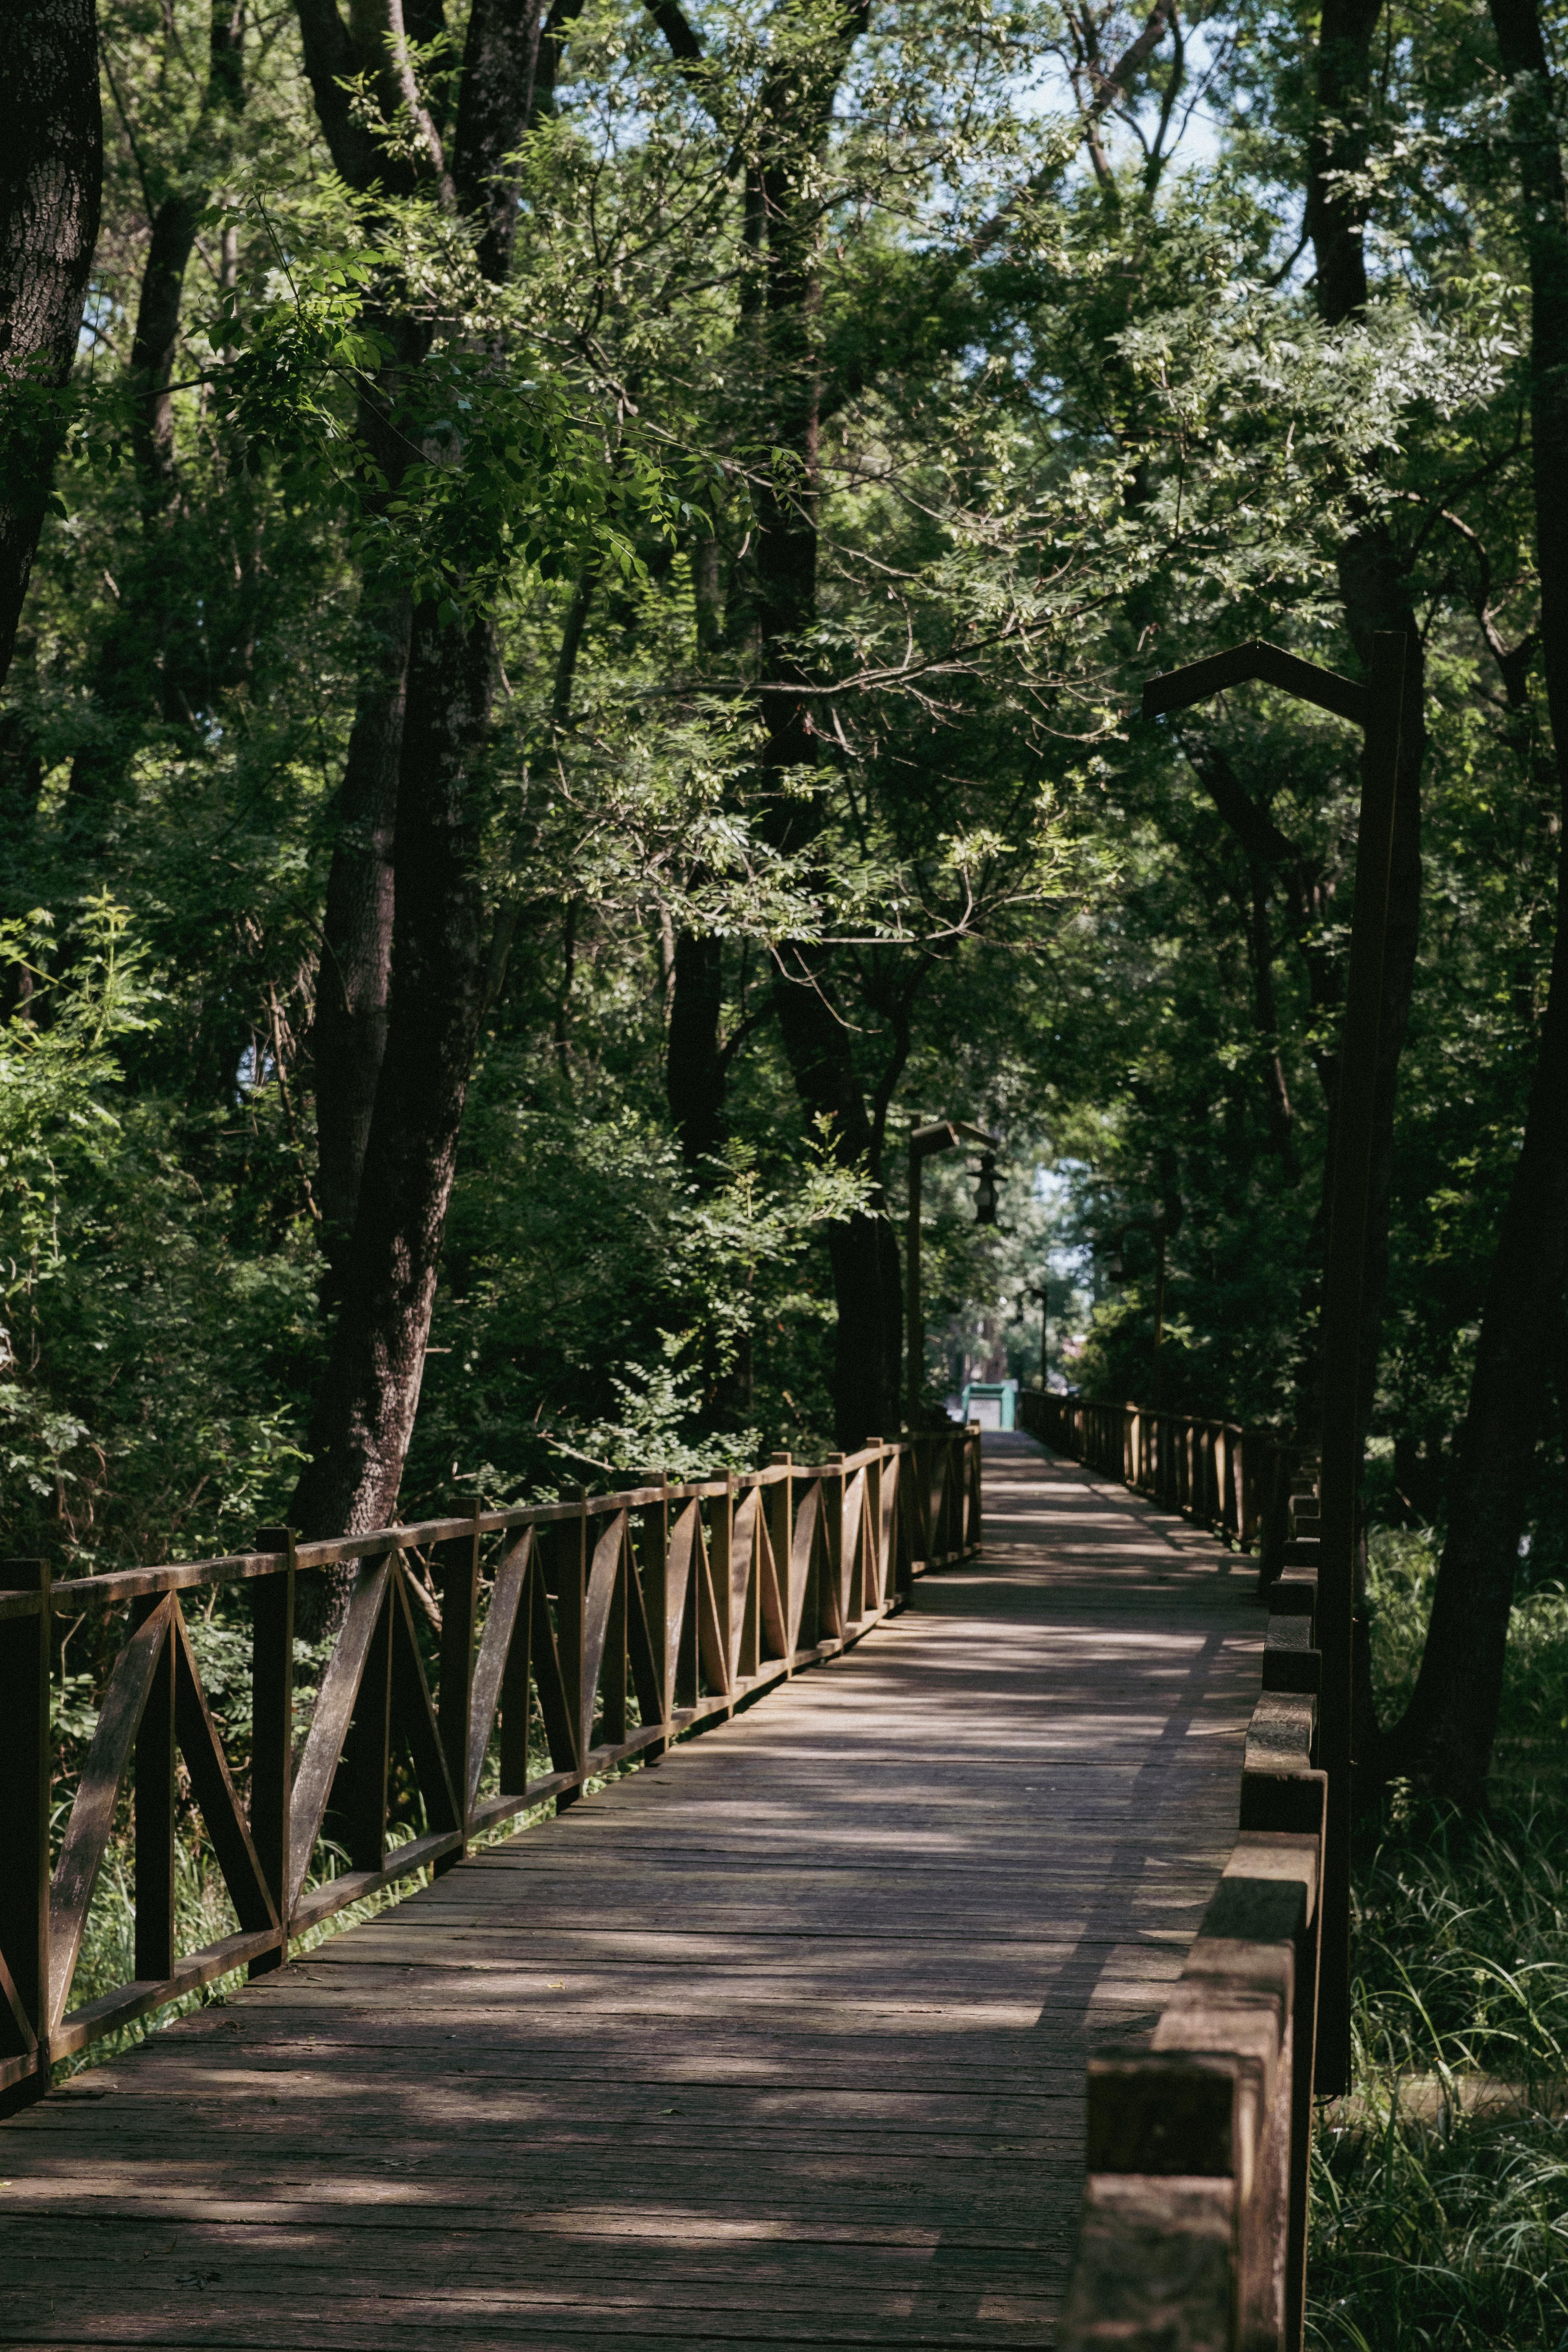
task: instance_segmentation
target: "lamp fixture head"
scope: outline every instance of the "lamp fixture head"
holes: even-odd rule
[[[994,1153],[986,1152],[982,1155],[975,1196],[975,1223],[982,1225],[994,1226],[997,1223],[998,1181],[995,1171],[995,1160]]]

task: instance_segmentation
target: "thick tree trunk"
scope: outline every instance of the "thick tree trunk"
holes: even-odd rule
[[[1373,636],[1382,631],[1402,635],[1407,643],[1406,698],[1392,849],[1357,1365],[1361,1430],[1370,1423],[1387,1286],[1397,1077],[1414,992],[1419,940],[1421,791],[1425,750],[1425,655],[1405,572],[1386,523],[1372,513],[1338,551],[1337,577],[1348,631],[1363,669],[1370,667]],[[1356,184],[1368,162],[1373,41],[1383,0],[1324,0],[1315,63],[1315,121],[1308,155],[1306,225],[1313,244],[1318,314],[1330,327],[1342,324],[1363,310],[1367,298],[1363,215],[1366,200]],[[1358,1778],[1377,1780],[1368,1633],[1363,1591],[1356,1601],[1353,1703]],[[1333,1370],[1323,1362],[1321,1313],[1304,1373],[1301,1419],[1305,1432],[1321,1426],[1324,1383]],[[1337,1158],[1338,1087],[1330,1103],[1322,1208],[1314,1231],[1326,1238]]]
[[[1544,1422],[1568,1262],[1568,938],[1560,851],[1557,925],[1548,1000],[1521,1145],[1487,1292],[1467,1414],[1450,1484],[1448,1524],[1422,1665],[1409,1709],[1382,1747],[1384,1769],[1416,1775],[1440,1797],[1469,1811],[1482,1805],[1499,1717],[1510,1615],[1530,1472]],[[1530,262],[1532,300],[1531,453],[1542,611],[1541,643],[1565,825],[1568,829],[1568,210],[1551,75],[1535,0],[1491,0],[1503,70],[1513,89],[1513,127],[1520,163],[1521,226]]]
[[[847,1451],[899,1428],[902,1340],[902,1302],[899,1249],[891,1224],[878,1202],[876,1209],[829,1227],[828,1240],[837,1307],[834,1381],[836,1442]],[[847,1034],[832,1003],[821,963],[795,950],[773,985],[774,1005],[796,1089],[808,1118],[829,1119],[836,1155],[846,1165],[868,1164],[873,1139],[862,1087],[848,1047]]]
[[[362,584],[361,621],[364,662],[335,814],[335,834],[324,910],[316,1006],[311,1034],[320,1192],[327,1254],[340,1274],[354,1217],[378,1077],[386,1042],[394,922],[393,838],[398,798],[412,617],[409,596],[396,580],[369,575]],[[356,429],[390,499],[401,481],[409,447],[397,418],[404,384],[428,351],[425,324],[393,314],[376,321],[394,349],[374,383],[361,389]]]
[[[132,450],[144,497],[166,491],[173,478],[174,449],[174,408],[171,388],[185,270],[209,193],[205,190],[189,190],[166,197],[153,212],[131,356],[132,387],[134,398],[132,420]]]
[[[1449,1484],[1447,1528],[1417,1685],[1405,1716],[1381,1745],[1381,1772],[1408,1774],[1467,1812],[1482,1806],[1499,1718],[1509,1624],[1531,1466],[1547,1413],[1553,1332],[1568,1270],[1568,928],[1559,919],[1549,1002],[1525,1128],[1488,1286],[1466,1417]]]
[[[333,1213],[350,1237],[340,1248],[340,1301],[331,1352],[311,1419],[311,1460],[292,1497],[290,1520],[309,1533],[363,1530],[392,1518],[416,1411],[463,1111],[487,991],[480,852],[484,761],[497,657],[489,623],[459,617],[442,629],[433,603],[413,613],[399,696],[402,622],[378,590],[382,654],[363,691],[328,902],[341,998],[328,1015],[343,1050],[346,1085],[323,1106],[340,1184]],[[495,176],[520,144],[542,89],[552,86],[557,43],[549,25],[530,41],[504,37],[517,9],[482,0],[470,17],[450,173],[434,121],[420,114],[427,152],[411,170],[439,199],[479,218],[485,271],[499,282],[510,267],[516,215],[511,191]],[[338,165],[385,182],[380,157],[366,154],[340,85],[348,32],[332,0],[298,0],[312,89]],[[361,408],[371,447],[390,436],[400,372],[419,363],[426,331],[413,320],[394,320],[399,341],[393,378]],[[356,34],[377,34],[395,74],[403,26],[402,0],[380,0],[355,17]],[[384,863],[386,791],[396,774],[391,891]],[[363,1128],[366,1082],[380,1045],[368,1133]],[[325,1622],[332,1599],[316,1595]]]
[[[769,138],[758,184],[766,243],[764,319],[774,442],[794,464],[759,486],[755,570],[761,663],[769,684],[807,685],[799,643],[816,619],[820,424],[818,217],[801,188],[825,136],[836,89],[867,17],[864,6],[847,11],[838,41],[809,71],[796,71],[764,95]],[[888,1218],[870,1213],[832,1227],[828,1236],[837,1311],[834,1392],[837,1443],[847,1450],[898,1426],[902,1330],[899,1248]],[[773,987],[777,1015],[798,1097],[809,1118],[830,1118],[835,1150],[847,1165],[868,1160],[873,1135],[847,1030],[833,1006],[826,959],[798,947],[785,951]],[[774,693],[764,698],[764,782],[816,761],[818,745],[807,697]],[[798,850],[819,821],[811,804],[778,797],[765,825],[776,846]]]
[[[489,625],[458,621],[442,629],[430,604],[413,617],[395,845],[396,905],[387,1034],[334,1339],[310,1431],[311,1462],[296,1487],[289,1519],[308,1534],[363,1531],[392,1518],[418,1398],[447,1206],[483,993],[483,901],[479,859],[479,781],[495,662]]]
[[[369,576],[363,585],[360,620],[366,654],[337,803],[311,1037],[322,1239],[341,1293],[388,1029],[395,911],[393,843],[398,799],[413,611],[398,584]],[[308,79],[335,168],[356,193],[408,196],[420,184],[421,164],[407,153],[387,157],[352,103],[347,84],[360,72],[387,73],[390,48],[405,33],[402,0],[368,0],[345,23],[335,0],[295,0]],[[361,388],[356,420],[358,436],[391,497],[400,481],[407,454],[396,415],[402,385],[428,349],[425,327],[398,314],[390,298],[374,323],[395,346],[375,383]]]
[[[407,598],[385,583],[366,582],[361,621],[370,646],[339,795],[336,838],[327,892],[313,1045],[320,1189],[326,1245],[340,1273],[353,1227],[387,1028],[394,923],[392,836],[397,798],[411,617]],[[516,218],[516,185],[502,167],[535,111],[552,98],[562,38],[582,1],[479,0],[467,33],[451,184],[455,200],[480,221],[479,260],[485,273],[498,282],[509,268]],[[376,0],[345,25],[333,0],[297,0],[307,65],[318,110],[338,169],[356,189],[403,194],[447,173],[434,125],[426,156],[387,158],[358,121],[342,84],[356,71],[389,69],[387,46],[408,33],[424,39],[439,28],[438,15],[416,27],[400,0]],[[359,432],[391,494],[401,477],[407,448],[395,425],[400,388],[428,346],[426,328],[392,311],[377,322],[396,346],[392,362],[360,402]],[[499,988],[517,917],[512,914],[493,966]]]
[[[689,1170],[700,1179],[712,1176],[710,1162],[721,1153],[728,1135],[725,1114],[726,1072],[721,1044],[722,1001],[722,943],[718,938],[682,931],[676,940],[667,1049],[667,1090],[670,1112]]]
[[[48,494],[60,429],[52,397],[64,387],[76,352],[99,224],[103,164],[95,0],[12,0],[0,19],[0,84],[7,94],[8,131],[0,161],[0,688],[5,685]]]
[[[387,1035],[395,912],[394,841],[404,732],[412,611],[407,596],[395,591],[382,595],[372,673],[362,685],[339,794],[336,840],[329,877],[312,1033],[319,1170],[324,1242],[331,1258],[341,1266],[352,1232]]]

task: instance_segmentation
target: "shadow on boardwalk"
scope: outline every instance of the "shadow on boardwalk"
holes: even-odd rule
[[[911,1608],[853,1651],[561,1817],[460,1865],[433,1887],[90,2077],[106,2096],[56,2095],[0,2127],[0,2343],[384,2352],[451,2344],[531,2352],[641,2352],[649,2346],[1049,2346],[1081,2198],[1085,2049],[1147,2032],[1235,1840],[1241,1751],[1262,1649],[1251,1565],[1020,1436],[986,1440],[984,1556],[920,1584]]]

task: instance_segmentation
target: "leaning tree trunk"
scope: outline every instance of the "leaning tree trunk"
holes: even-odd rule
[[[494,645],[488,623],[455,620],[441,627],[434,604],[424,604],[414,617],[395,842],[396,918],[386,1038],[331,1353],[319,1393],[310,1439],[312,1460],[298,1485],[289,1516],[306,1531],[363,1532],[392,1519],[416,1410],[458,1138],[484,994],[484,908],[479,870],[479,790],[493,677]]]
[[[336,831],[324,912],[317,1003],[311,1035],[323,1239],[334,1271],[331,1297],[341,1294],[388,1028],[395,914],[391,848],[398,796],[412,614],[397,583],[372,578],[363,584],[361,612],[363,667],[335,814]],[[477,224],[479,266],[493,283],[510,269],[516,219],[516,177],[505,166],[532,118],[552,101],[562,40],[583,0],[478,0],[467,32],[450,186],[452,197]],[[423,186],[447,190],[445,159],[432,124],[423,148],[388,156],[368,131],[348,88],[356,73],[386,77],[384,101],[394,114],[405,101],[385,47],[412,13],[384,0],[353,8],[346,25],[334,0],[296,0],[306,66],[321,126],[339,173],[360,193],[406,196]],[[396,417],[402,386],[428,349],[427,327],[397,311],[390,289],[377,325],[394,346],[388,363],[359,400],[358,432],[389,498],[395,493],[409,447]]]
[[[675,943],[667,1052],[667,1091],[669,1109],[689,1172],[700,1182],[711,1181],[728,1135],[725,1063],[721,1040],[723,993],[722,941],[716,936],[681,931]]]
[[[412,614],[398,720],[398,638],[394,629],[373,677],[355,720],[365,759],[366,827],[340,835],[337,859],[363,861],[358,899],[345,887],[331,903],[359,922],[359,972],[370,988],[348,1012],[362,1018],[353,1046],[364,1057],[376,1050],[374,986],[390,971],[380,1056],[342,1268],[332,1347],[311,1417],[310,1460],[291,1499],[289,1520],[309,1533],[362,1531],[393,1517],[416,1412],[460,1129],[486,992],[485,912],[479,862],[484,762],[496,667],[494,634],[488,620],[458,616],[441,625],[433,602]],[[539,0],[477,0],[468,20],[451,173],[427,116],[422,173],[439,198],[479,224],[480,267],[498,284],[510,269],[517,206],[510,167],[535,110],[553,87],[560,31],[576,11],[570,0],[547,12]],[[332,0],[298,0],[316,102],[335,158],[356,162],[360,124],[343,100],[340,66],[350,37]],[[397,784],[390,892],[377,829],[391,774]],[[531,39],[515,37],[524,13],[542,26]],[[417,364],[417,342],[398,352],[404,364]]]
[[[58,401],[76,352],[100,218],[102,151],[95,0],[9,0],[0,32],[0,82],[7,95],[8,131],[0,163],[0,688],[8,672],[60,438]]]
[[[1521,1145],[1488,1286],[1467,1412],[1450,1486],[1448,1524],[1417,1685],[1405,1715],[1384,1746],[1384,1767],[1423,1779],[1439,1797],[1470,1811],[1482,1805],[1499,1719],[1509,1626],[1530,1475],[1544,1419],[1568,1264],[1568,925],[1563,919],[1564,867],[1560,845],[1557,927],[1547,1003]],[[1551,74],[1535,0],[1490,0],[1504,72],[1512,88],[1522,233],[1529,257],[1532,299],[1531,445],[1542,662],[1563,803],[1563,841],[1568,839],[1568,208]]]

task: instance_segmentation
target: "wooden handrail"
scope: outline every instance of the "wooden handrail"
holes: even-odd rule
[[[44,2094],[53,2062],[244,1965],[255,1975],[285,1964],[298,1938],[355,1900],[461,1858],[470,1840],[551,1799],[563,1807],[618,1763],[656,1761],[672,1742],[732,1713],[803,1668],[840,1653],[903,1605],[914,1576],[973,1556],[980,1545],[979,1432],[975,1426],[867,1446],[816,1465],[781,1460],[759,1471],[433,1520],[344,1539],[303,1542],[279,1529],[246,1554],[52,1581],[42,1562],[0,1562],[0,2115]],[[55,1759],[47,1698],[56,1618],[93,1611],[128,1614],[53,1870],[47,1805]],[[244,1584],[251,1598],[252,1752],[247,1801],[242,1803],[186,1629],[189,1596]],[[72,2009],[70,1996],[89,1908],[133,1768],[136,1979]],[[177,1757],[238,1918],[238,1932],[189,1954],[175,1948]],[[350,1568],[353,1584],[301,1748],[296,1746],[294,1602],[300,1577]],[[393,1845],[389,1769],[395,1747],[405,1749],[425,1816],[423,1832]],[[323,1834],[347,1855],[340,1874],[310,1884]],[[538,1710],[551,1769],[529,1777],[529,1731]],[[434,1690],[419,1627],[439,1616]],[[499,1785],[481,1794],[492,1756]]]
[[[1061,2352],[1110,2352],[1110,2348],[1179,2343],[1188,2352],[1300,2352],[1303,2336],[1309,2172],[1327,1847],[1327,1777],[1316,1757],[1322,1659],[1317,1644],[1317,1502],[1289,1489],[1302,1450],[1227,1422],[1024,1391],[1024,1425],[1045,1443],[1249,1549],[1267,1518],[1279,1517],[1264,1547],[1269,1611],[1261,1682],[1243,1754],[1237,1844],[1147,2048],[1100,2052],[1088,2067],[1088,2147],[1082,2232],[1061,2330]]]
[[[1291,1480],[1312,1459],[1309,1450],[1267,1432],[1225,1420],[1131,1403],[1117,1403],[1048,1391],[1021,1390],[1016,1405],[1019,1425],[1040,1442],[1209,1529],[1244,1552],[1260,1554],[1260,1589],[1269,1589],[1280,1570],[1289,1539],[1289,1504]]]

